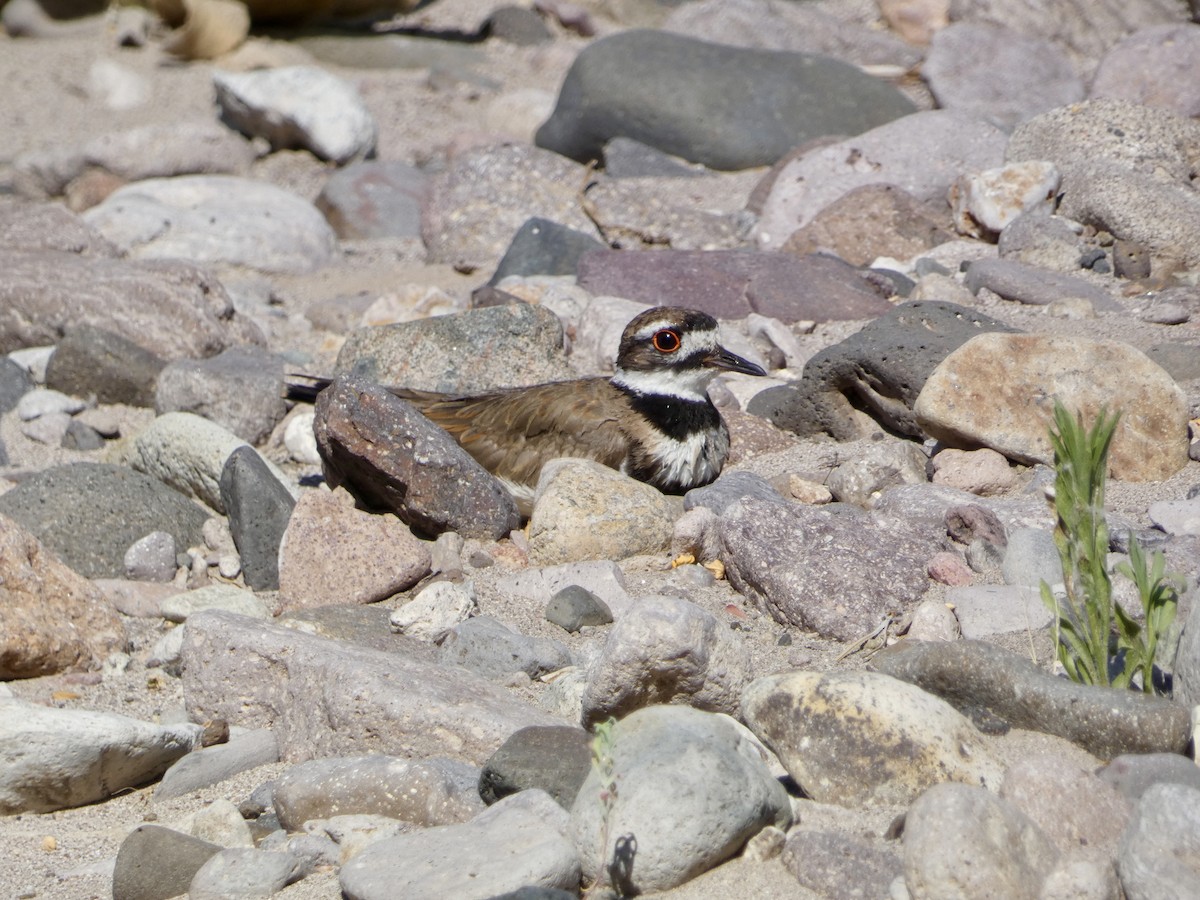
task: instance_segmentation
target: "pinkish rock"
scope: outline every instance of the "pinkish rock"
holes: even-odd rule
[[[279,596],[285,610],[328,605],[373,603],[412,586],[431,570],[429,545],[415,537],[404,523],[390,513],[371,514],[355,508],[353,498],[341,489],[330,492],[318,490],[304,492],[296,503],[280,545]]]
[[[976,450],[962,450],[947,447],[932,458],[933,483],[966,491],[981,496],[988,496],[1005,493],[1015,487],[1020,480],[1019,476],[1002,454],[987,448]]]
[[[108,654],[123,647],[127,638],[120,618],[98,588],[54,557],[35,537],[10,518],[0,516],[0,643],[0,680],[41,676],[66,670],[98,668]]]
[[[933,581],[950,586],[963,586],[971,584],[974,580],[974,574],[961,557],[956,553],[946,551],[935,554],[930,558],[927,568],[928,575]]]

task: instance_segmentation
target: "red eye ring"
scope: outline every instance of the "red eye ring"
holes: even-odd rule
[[[652,343],[656,350],[663,353],[673,353],[679,350],[681,343],[681,339],[679,333],[672,329],[663,329],[653,334]]]

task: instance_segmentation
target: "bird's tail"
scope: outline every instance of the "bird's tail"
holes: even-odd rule
[[[300,373],[288,373],[285,379],[285,398],[289,400],[306,403],[314,403],[319,393],[332,383],[331,378]]]

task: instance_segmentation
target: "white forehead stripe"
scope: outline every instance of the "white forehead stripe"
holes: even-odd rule
[[[639,330],[636,336],[638,340],[650,340],[655,333],[665,328],[673,330],[680,334],[681,342],[679,349],[669,355],[673,357],[686,358],[697,352],[708,353],[715,349],[718,344],[718,335],[715,330],[709,329],[687,332],[669,323],[659,325]]]

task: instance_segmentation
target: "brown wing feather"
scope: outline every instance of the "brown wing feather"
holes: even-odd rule
[[[557,384],[553,383],[470,398],[437,398],[408,397],[433,421],[452,435],[478,461],[492,473],[520,484],[535,485],[543,461],[558,456],[574,456],[592,459],[618,469],[628,453],[629,441],[619,419],[628,406],[624,394],[602,378]]]

